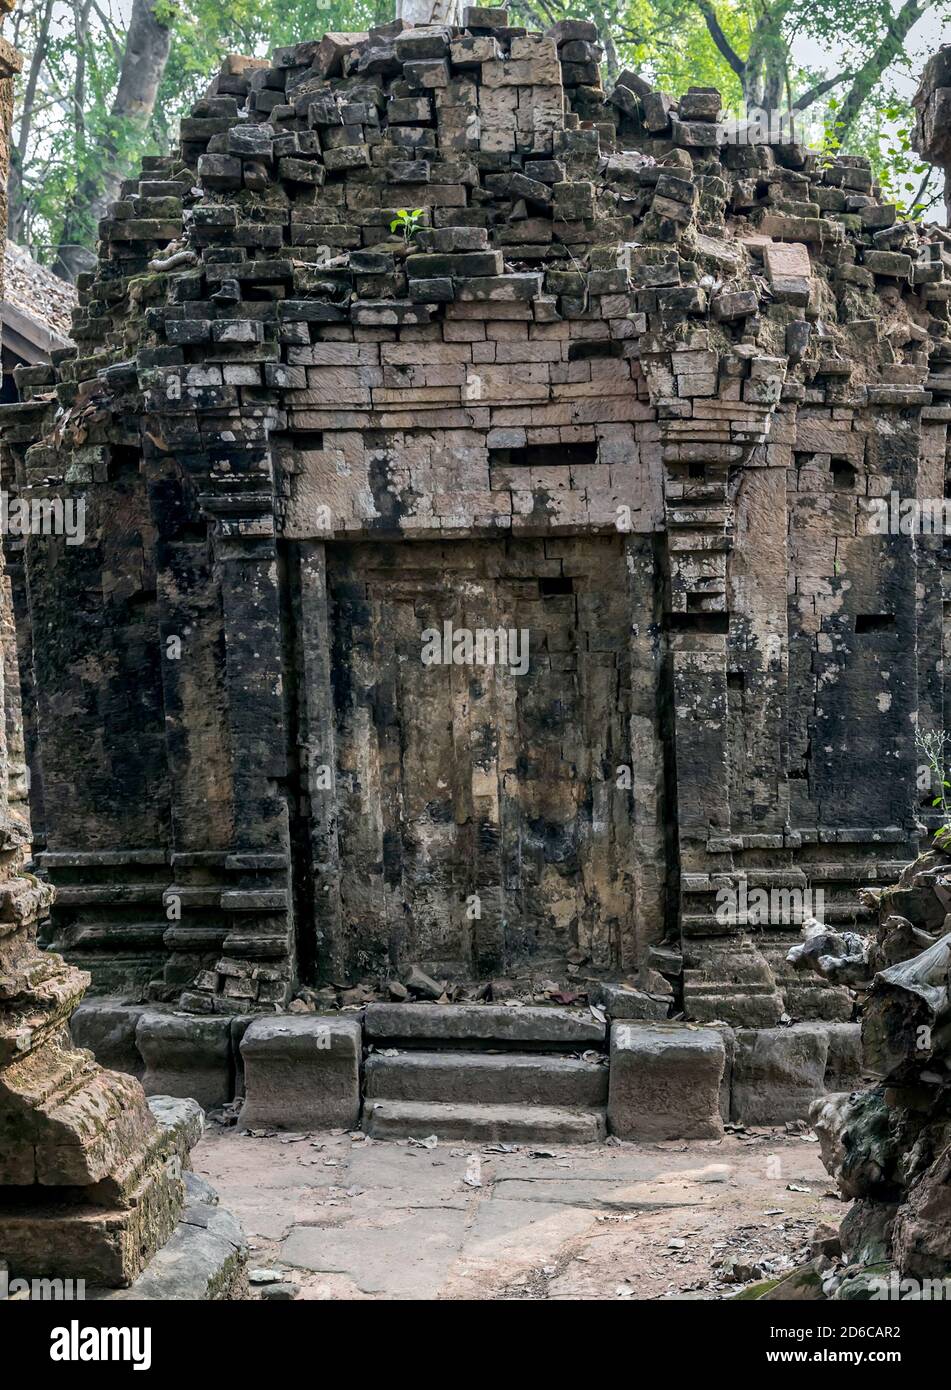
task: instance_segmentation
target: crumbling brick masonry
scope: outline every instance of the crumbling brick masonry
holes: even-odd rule
[[[467,10],[465,28],[384,26],[367,34],[331,34],[258,60],[231,57],[183,125],[178,155],[149,159],[102,225],[98,269],[81,283],[73,349],[19,375],[23,403],[2,409],[5,485],[15,498],[83,500],[85,543],[40,534],[11,549],[38,865],[57,887],[52,940],[106,992],[234,1014],[284,1006],[298,984],[392,978],[414,962],[461,981],[581,961],[588,973],[655,986],[664,972],[686,1017],[768,1029],[786,1015],[832,1022],[852,1016],[848,990],[796,975],[784,960],[799,920],[750,919],[750,893],[822,891],[827,922],[859,919],[858,885],[892,881],[916,852],[931,795],[919,781],[913,729],[944,727],[942,537],[888,525],[904,500],[943,499],[951,392],[951,259],[945,236],[895,219],[861,157],[824,161],[798,143],[758,144],[721,119],[719,93],[694,88],[676,102],[629,72],[605,95],[594,26],[567,20],[543,35],[508,26],[505,11]],[[478,664],[464,634],[527,639],[527,663]],[[448,640],[463,633],[462,660],[423,660],[423,643]],[[401,209],[421,216],[407,238],[389,226]]]

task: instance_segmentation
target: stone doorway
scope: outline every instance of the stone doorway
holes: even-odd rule
[[[577,947],[598,967],[621,969],[633,963],[634,949],[630,791],[616,770],[630,762],[626,735],[631,684],[624,552],[621,537],[583,539],[378,543],[327,546],[327,604],[331,632],[336,763],[339,957],[353,978],[399,970],[414,962],[457,980],[490,977],[528,964],[557,967]],[[507,654],[498,648],[498,630],[519,635]]]

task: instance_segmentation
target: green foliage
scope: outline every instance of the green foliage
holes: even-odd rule
[[[409,242],[414,238],[418,231],[424,215],[424,209],[409,210],[405,209],[399,209],[395,217],[390,224],[390,231],[395,232],[401,231],[405,242]]]
[[[715,46],[699,7],[691,0],[658,0],[653,6],[645,6],[645,39],[636,55],[638,64],[658,87],[673,94],[679,94],[691,86],[718,87],[723,97],[725,109],[738,111],[744,98],[739,78]],[[753,6],[740,0],[729,0],[716,8],[718,21],[732,47],[743,57],[747,54],[752,29],[755,22]]]
[[[865,154],[870,160],[875,177],[881,183],[884,197],[896,204],[900,216],[914,218],[923,217],[940,198],[941,183],[940,174],[924,161],[912,150],[911,141],[914,125],[914,115],[911,109],[894,91],[884,90],[872,94],[862,111],[849,142],[850,152]]]

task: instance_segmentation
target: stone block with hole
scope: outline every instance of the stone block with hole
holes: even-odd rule
[[[611,1029],[608,1123],[610,1132],[625,1140],[651,1140],[717,1138],[723,1134],[720,1106],[720,1087],[726,1064],[726,1045],[718,1028],[643,1021],[615,1021]]]
[[[239,1120],[243,1128],[280,1128],[303,1130],[356,1127],[360,1113],[360,1065],[362,1049],[361,1021],[351,1017],[310,1015],[284,1015],[256,1018],[245,1032],[241,1044],[245,1078],[245,1100]]]

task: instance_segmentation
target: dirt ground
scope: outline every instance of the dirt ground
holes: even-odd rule
[[[818,1145],[805,1135],[762,1129],[727,1135],[719,1141],[600,1145],[500,1152],[499,1147],[411,1141],[384,1143],[345,1133],[249,1135],[212,1125],[193,1154],[194,1165],[241,1221],[250,1242],[254,1296],[267,1296],[268,1281],[296,1284],[299,1299],[598,1300],[721,1299],[739,1290],[718,1272],[726,1256],[760,1269],[746,1278],[770,1277],[806,1245],[817,1220],[837,1225],[845,1210],[819,1160]]]

